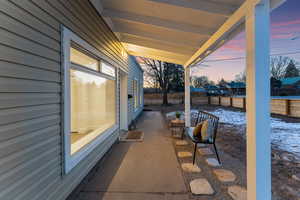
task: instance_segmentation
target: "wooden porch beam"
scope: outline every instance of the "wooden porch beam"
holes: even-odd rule
[[[191,25],[191,24],[180,23],[155,17],[140,15],[133,13],[116,10],[110,9],[104,9],[101,14],[105,17],[110,17],[110,18],[118,20],[122,20],[133,23],[143,24],[155,26],[166,29],[171,30],[186,32],[210,37],[214,32],[212,28],[200,26]]]
[[[191,127],[191,114],[190,109],[191,111],[191,107],[190,103],[191,105],[190,92],[190,76],[191,70],[190,72],[190,67],[186,67],[185,70],[185,126],[187,127]]]
[[[164,54],[162,54],[154,52],[147,52],[131,50],[130,49],[129,47],[128,54],[135,56],[138,56],[152,59],[157,60],[163,61],[166,62],[173,63],[181,65],[183,65],[184,61],[176,56],[175,55],[173,56],[167,55],[169,56],[164,56]],[[125,46],[126,48],[126,45]]]
[[[185,67],[190,65],[195,61],[198,59],[198,61],[204,59],[206,51],[213,51],[213,49],[209,49],[213,46],[225,39],[225,35],[230,32],[232,31],[242,23],[245,15],[246,10],[248,6],[248,2],[246,2],[229,18],[228,18],[226,22],[219,28],[217,32],[212,35],[209,40],[202,45],[198,51],[185,63]],[[202,56],[204,57],[199,60],[200,59],[198,58]]]
[[[256,200],[271,200],[271,158],[270,123],[270,78],[269,65],[270,45],[269,41],[270,35],[270,0],[261,0],[260,4],[253,5],[247,10],[246,17],[246,73],[247,77],[246,90],[246,105],[247,127],[247,199]]]
[[[144,38],[128,34],[121,34],[120,41],[121,39],[121,42],[132,44],[145,47],[150,48],[161,50],[174,53],[179,54],[185,55],[187,58],[196,50],[195,48],[187,47],[176,44],[171,44],[163,41],[159,41],[147,38]]]
[[[197,47],[197,43],[201,43],[201,41],[193,40],[188,40],[187,42],[187,38],[180,37],[176,39],[171,39],[173,38],[168,37],[168,35],[157,34],[149,32],[139,30],[126,27],[124,27],[116,26],[114,30],[113,29],[114,32],[119,34],[122,35],[122,34],[129,35],[142,38],[145,38],[158,41],[165,43],[168,43],[172,45],[179,45],[188,48],[192,48],[197,49],[199,45]],[[204,36],[206,37],[201,37],[201,40],[204,41],[208,39],[209,37]]]
[[[185,67],[190,65],[194,63],[196,61],[198,62],[202,60],[207,56],[210,55],[206,52],[211,52],[215,51],[218,47],[222,46],[227,40],[227,36],[244,23],[247,10],[252,7],[258,4],[264,0],[246,0],[243,4],[232,16],[228,18],[224,24],[218,29],[218,31],[213,34],[208,41],[204,43],[184,65]],[[284,2],[287,0],[271,0],[270,5],[270,11],[276,8]]]
[[[187,8],[192,9],[199,11],[205,12],[217,15],[224,17],[228,17],[239,7],[237,6],[228,4],[228,3],[215,2],[208,0],[201,1],[197,0],[188,0],[190,1],[182,0],[148,0],[154,2],[172,5],[175,6]]]

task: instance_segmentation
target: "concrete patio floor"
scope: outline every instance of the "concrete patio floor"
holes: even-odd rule
[[[137,128],[144,132],[144,142],[136,142],[118,143],[114,145],[103,161],[100,162],[99,168],[96,172],[89,176],[88,180],[82,185],[77,193],[75,198],[73,194],[72,200],[98,200],[102,199],[107,200],[132,200],[139,199],[148,200],[153,199],[157,200],[178,199],[183,200],[188,198],[188,188],[185,183],[182,172],[179,165],[169,132],[165,126],[163,117],[160,112],[144,112],[139,119]]]

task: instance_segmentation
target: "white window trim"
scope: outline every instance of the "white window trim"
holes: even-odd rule
[[[134,112],[137,112],[138,111],[140,107],[139,100],[139,91],[138,86],[139,88],[139,82],[137,78],[133,78],[133,81],[136,81],[136,95],[135,92],[134,83],[133,86],[133,95],[134,99],[133,97],[134,101],[133,104],[134,108]],[[137,98],[137,107],[135,107],[135,106],[136,96]]]
[[[64,125],[63,129],[64,139],[63,146],[64,144],[64,166],[66,175],[68,173],[78,164],[90,153],[100,144],[104,141],[110,136],[119,128],[118,122],[116,119],[116,124],[109,129],[104,132],[91,142],[83,147],[80,151],[77,152],[73,155],[71,155],[70,123],[70,109],[71,111],[70,104],[70,71],[71,65],[70,58],[70,54],[71,42],[74,42],[92,53],[100,58],[103,58],[103,55],[96,49],[68,29],[62,26],[63,52],[63,70],[64,74],[63,78],[64,90],[63,100],[64,104],[63,110],[64,120]],[[91,74],[92,70],[87,69]],[[117,90],[116,91],[116,95],[118,95]],[[114,77],[110,79],[115,79]]]
[[[140,79],[140,87],[139,85],[140,89],[139,92],[140,90],[139,99],[140,103],[140,107],[143,107],[143,81],[144,80]]]

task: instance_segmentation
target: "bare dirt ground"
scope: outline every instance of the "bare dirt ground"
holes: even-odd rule
[[[300,160],[294,157],[299,155],[294,155],[279,148],[274,144],[272,144],[272,187],[273,199],[278,200],[300,200],[300,181],[292,177],[292,176],[300,173]],[[234,126],[226,124],[220,124],[218,129],[217,144],[220,150],[234,158],[239,160],[240,166],[235,166],[235,168],[241,168],[241,169],[246,167],[246,141],[244,136],[246,131],[244,126],[234,125]],[[182,105],[163,106],[145,106],[145,110],[158,110],[164,113],[175,111],[184,111],[184,106]],[[291,118],[279,116],[273,116],[289,122],[296,123],[300,123],[300,119]],[[215,106],[205,106],[201,105],[201,109],[208,111],[213,111],[221,107]],[[222,109],[237,110],[235,109],[222,107]],[[193,106],[192,109],[196,109],[200,106]]]

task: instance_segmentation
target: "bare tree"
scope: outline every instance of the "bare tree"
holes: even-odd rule
[[[220,86],[224,87],[229,83],[223,79],[225,78],[221,78],[221,80],[219,80],[217,85]]]
[[[271,57],[270,63],[270,67],[271,77],[272,77],[278,80],[282,78],[284,78],[285,74],[286,68],[289,64],[291,60],[291,58],[283,56],[277,56],[275,57]]]
[[[290,60],[290,61],[287,67],[286,67],[284,76],[285,78],[294,77],[298,77],[299,75],[299,70],[296,66],[296,63],[292,60]]]
[[[192,77],[192,83],[195,88],[199,88],[204,87],[210,84],[210,82],[207,76],[201,76],[199,77]]]
[[[236,75],[235,76],[235,81],[237,82],[241,82],[246,83],[246,72],[244,69],[244,71]]]
[[[168,63],[156,60],[144,58],[140,58],[143,63],[144,68],[147,76],[151,77],[154,81],[154,82],[158,83],[158,85],[162,92],[163,96],[163,105],[167,105],[168,103],[168,99],[167,95],[170,87],[171,78],[174,67],[176,67],[176,65],[171,63]]]

